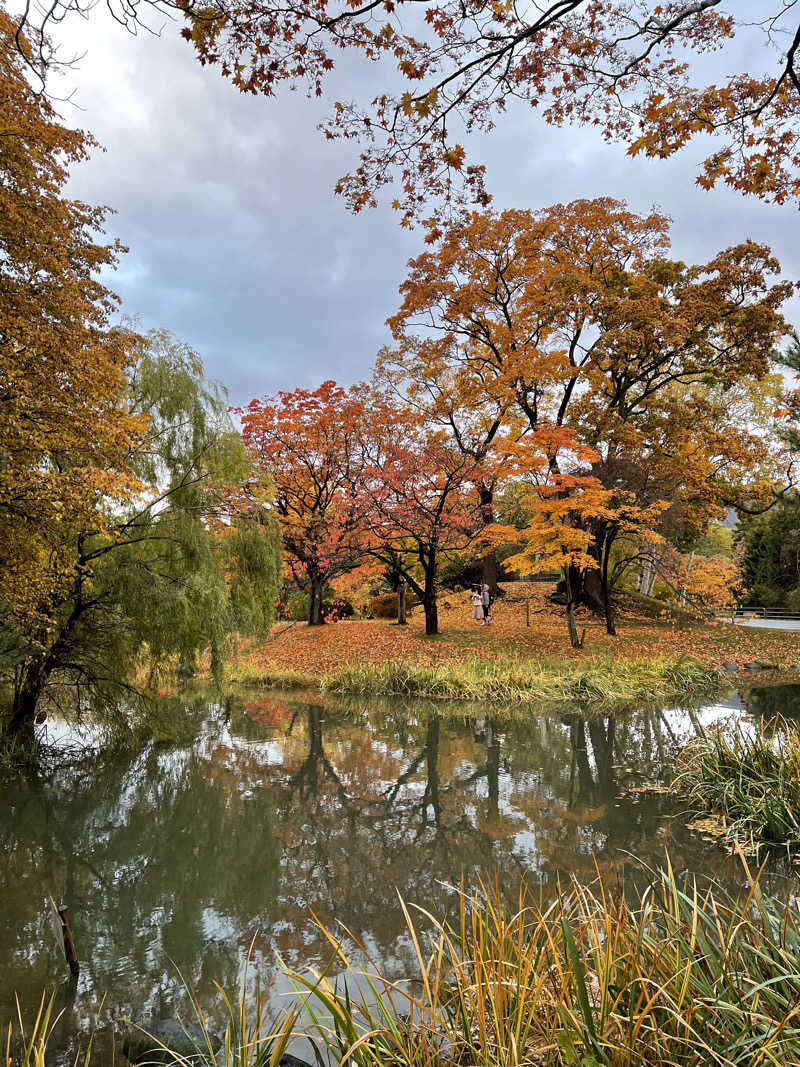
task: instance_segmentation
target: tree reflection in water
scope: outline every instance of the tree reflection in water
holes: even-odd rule
[[[30,1012],[45,986],[61,980],[65,967],[45,903],[50,894],[70,905],[83,971],[76,991],[60,986],[61,1005],[69,1008],[62,1027],[65,1048],[76,1031],[87,1029],[101,994],[106,993],[105,1016],[144,1019],[187,1009],[176,967],[207,1005],[213,1001],[213,980],[232,988],[249,944],[254,941],[256,971],[267,980],[274,972],[275,949],[292,965],[320,962],[328,954],[310,912],[328,926],[339,921],[367,945],[390,973],[402,973],[411,961],[396,893],[442,913],[452,904],[453,886],[495,876],[513,894],[521,877],[543,882],[549,892],[563,875],[618,877],[632,855],[656,863],[668,844],[677,867],[709,870],[709,855],[671,819],[663,796],[619,796],[620,790],[660,771],[675,729],[661,712],[644,711],[619,718],[537,717],[511,723],[484,715],[445,719],[441,705],[413,703],[373,707],[306,704],[271,696],[213,717],[195,744],[173,748],[151,746],[139,753],[101,754],[49,773],[8,776],[0,782],[0,898],[4,902],[0,939],[0,1024],[11,1017],[16,989]]]

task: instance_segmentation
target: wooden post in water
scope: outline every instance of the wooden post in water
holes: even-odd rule
[[[61,922],[64,946],[65,957],[69,967],[71,975],[76,979],[79,974],[79,962],[72,932],[70,913],[68,907],[61,907],[57,909],[58,916]]]

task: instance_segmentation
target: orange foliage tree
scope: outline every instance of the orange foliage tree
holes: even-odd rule
[[[309,625],[321,625],[324,584],[354,566],[363,554],[362,534],[364,527],[365,498],[361,490],[366,461],[362,430],[368,412],[366,387],[354,386],[347,391],[328,379],[315,390],[298,389],[252,400],[247,407],[235,410],[241,416],[244,442],[257,459],[261,478],[274,487],[275,506],[281,528],[283,545],[294,579],[309,592]]]
[[[401,287],[402,308],[389,320],[397,345],[379,354],[378,373],[402,393],[407,402],[450,431],[458,447],[478,460],[486,457],[501,427],[506,438],[534,430],[541,422],[563,425],[570,405],[586,383],[594,347],[584,340],[594,325],[593,308],[601,291],[610,292],[623,271],[641,270],[648,257],[667,248],[667,219],[655,213],[643,218],[632,214],[623,203],[606,198],[560,205],[538,212],[509,210],[500,215],[474,214],[467,222],[447,228],[436,248],[412,260],[408,278]],[[493,484],[488,463],[478,485],[484,524],[493,523]],[[484,557],[484,581],[497,583],[493,551]]]
[[[390,320],[397,346],[381,355],[381,370],[412,399],[429,406],[439,420],[454,423],[453,410],[502,412],[503,435],[513,440],[546,427],[570,429],[576,441],[595,451],[591,474],[623,507],[619,522],[601,509],[591,523],[584,507],[581,522],[593,534],[586,548],[599,566],[587,572],[603,585],[597,592],[576,573],[580,597],[606,613],[609,630],[614,632],[608,597],[608,564],[614,540],[625,526],[624,505],[649,480],[647,503],[683,492],[681,478],[691,482],[693,469],[729,484],[734,454],[757,451],[757,435],[748,435],[725,414],[725,396],[736,383],[765,377],[770,367],[770,351],[787,327],[778,311],[792,286],[771,280],[779,267],[766,248],[747,242],[721,252],[707,264],[693,267],[668,259],[668,221],[661,215],[636,216],[622,203],[604,197],[532,212],[485,213],[448,227],[434,247],[412,261],[399,313]],[[687,431],[695,453],[704,449],[707,463],[685,468]],[[676,412],[691,413],[692,421],[676,418]],[[655,478],[660,466],[670,478]]]
[[[609,542],[621,535],[635,536],[649,542],[659,542],[663,539],[654,527],[668,502],[656,499],[647,503],[638,501],[634,493],[616,486],[606,487],[594,472],[600,458],[598,453],[578,440],[572,429],[541,423],[534,431],[517,442],[499,441],[493,458],[502,477],[518,483],[516,499],[528,514],[528,522],[522,529],[494,524],[484,534],[498,543],[515,544],[519,549],[506,563],[526,573],[556,570],[562,571],[567,626],[572,648],[582,648],[583,638],[579,638],[574,614],[589,574],[600,572],[607,578],[608,558],[605,550],[597,557],[597,525],[604,525]],[[614,632],[610,596],[606,595],[604,606],[610,632]]]
[[[732,10],[723,0],[549,0],[528,6],[488,0],[312,0],[215,0],[201,4],[177,0],[189,23],[183,31],[204,64],[214,64],[243,92],[273,96],[283,83],[323,96],[327,78],[341,52],[359,53],[383,72],[371,75],[369,101],[336,101],[325,129],[327,137],[358,141],[361,148],[360,164],[337,185],[355,211],[374,202],[379,188],[394,180],[398,185],[394,206],[408,223],[432,196],[487,203],[482,166],[469,160],[458,131],[492,130],[513,98],[526,101],[551,124],[583,123],[598,127],[607,139],[627,144],[629,153],[666,158],[699,135],[716,135],[716,146],[704,161],[697,182],[708,189],[721,180],[738,190],[781,202],[800,193],[800,145],[797,132],[800,97],[797,62],[800,33],[795,2],[770,0]],[[742,69],[741,54],[762,54],[763,70]],[[135,18],[137,6],[129,0],[119,0],[118,7]],[[77,7],[80,0],[61,0],[56,9]]]

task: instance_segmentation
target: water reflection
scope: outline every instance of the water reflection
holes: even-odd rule
[[[748,704],[752,713],[766,719],[778,716],[795,719],[800,718],[800,684],[781,684],[755,688],[751,692]]]
[[[123,754],[98,754],[66,768],[0,781],[0,898],[3,902],[1,931],[0,1024],[11,1017],[15,989],[31,1009],[45,986],[62,979],[65,964],[45,906],[49,894],[70,904],[82,969],[77,989],[62,985],[59,996],[68,1009],[62,1030],[65,1043],[90,1026],[99,997],[106,992],[105,1017],[169,1016],[186,1004],[176,967],[210,1004],[215,980],[232,988],[251,942],[262,977],[273,972],[275,950],[295,966],[326,959],[326,943],[311,919],[311,911],[325,924],[344,923],[391,972],[400,973],[410,965],[396,893],[441,912],[459,881],[497,876],[510,893],[522,878],[541,880],[552,891],[564,873],[617,878],[633,856],[656,864],[668,846],[677,869],[710,870],[709,856],[661,797],[619,793],[661,772],[670,747],[692,723],[686,714],[644,711],[621,718],[538,717],[508,724],[483,714],[464,720],[443,718],[440,705],[396,704],[381,708],[303,703],[270,695],[227,706],[190,745]],[[724,856],[713,854],[719,871],[725,868]]]

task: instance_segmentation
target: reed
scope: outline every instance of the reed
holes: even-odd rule
[[[446,922],[400,901],[415,962],[402,982],[384,976],[352,933],[321,928],[332,948],[328,967],[288,972],[300,996],[291,1006],[270,1019],[260,990],[251,995],[246,970],[236,994],[218,988],[228,1022],[220,1048],[195,997],[193,1002],[202,1035],[191,1053],[177,1054],[152,1037],[153,1061],[180,1067],[278,1067],[291,1037],[302,1032],[314,1040],[317,1063],[357,1067],[695,1067],[778,1067],[800,1064],[800,905],[795,898],[783,903],[765,895],[743,856],[744,887],[738,895],[677,877],[668,861],[645,888],[631,893],[572,882],[562,886],[552,900],[523,887],[511,906],[496,884],[458,892],[454,921]],[[44,1067],[53,1003],[43,1000],[30,1034],[25,1035],[20,1015],[23,1057],[12,1059],[10,1033],[4,1066]],[[301,1015],[310,1019],[300,1031]]]
[[[297,689],[314,689],[319,687],[319,678],[291,669],[283,669],[271,667],[267,669],[260,665],[256,667],[246,664],[232,668],[228,677],[229,684],[256,688],[290,690]]]
[[[356,696],[387,696],[394,695],[540,705],[550,707],[562,705],[590,705],[600,709],[614,709],[637,705],[699,700],[719,693],[724,684],[719,672],[706,664],[688,657],[655,657],[645,660],[616,660],[609,657],[597,657],[586,660],[509,659],[485,660],[477,658],[426,665],[402,662],[347,665],[323,677],[322,688],[333,693]]]
[[[731,842],[735,841],[754,852],[764,846],[778,846],[794,853],[800,846],[800,731],[795,723],[777,717],[766,725],[757,721],[730,721],[715,729],[703,732],[683,749],[679,757],[672,789],[685,798],[691,807],[707,817],[703,824]]]
[[[188,982],[183,982],[190,998],[197,1025],[196,1037],[192,1038],[188,1027],[184,1027],[186,1043],[193,1047],[187,1052],[175,1051],[143,1027],[131,1023],[133,1030],[139,1034],[138,1045],[151,1044],[150,1054],[146,1053],[136,1062],[166,1064],[172,1067],[278,1067],[295,1029],[297,1010],[296,1004],[276,1016],[269,1013],[268,1002],[260,983],[256,983],[255,994],[250,992],[248,978],[251,965],[253,946],[252,942],[245,961],[238,991],[230,995],[219,984],[214,983],[222,1005],[225,1030],[220,1045],[211,1034],[217,1025],[208,1020],[206,1013]]]
[[[3,1063],[5,1067],[46,1067],[48,1059],[48,1047],[53,1031],[61,1016],[53,1016],[54,995],[47,996],[43,993],[36,1015],[27,1033],[21,1007],[18,997],[16,1001],[17,1014],[16,1025],[9,1022],[6,1038]],[[77,1054],[71,1067],[89,1067],[92,1044],[90,1039],[84,1056]]]
[[[388,981],[373,967],[356,968],[333,931],[326,932],[344,976],[333,980],[328,972],[296,972],[292,978],[305,996],[317,1038],[335,1062],[362,1067],[573,1067],[686,1067],[703,1064],[733,1067],[800,1063],[800,915],[796,904],[782,905],[764,898],[755,877],[741,898],[731,898],[718,888],[702,892],[694,882],[682,884],[669,867],[631,903],[602,889],[572,884],[547,906],[523,889],[515,908],[505,907],[497,888],[460,894],[458,921],[449,926],[422,909],[403,909],[417,964],[406,982]],[[349,992],[357,983],[369,993],[355,998]]]

